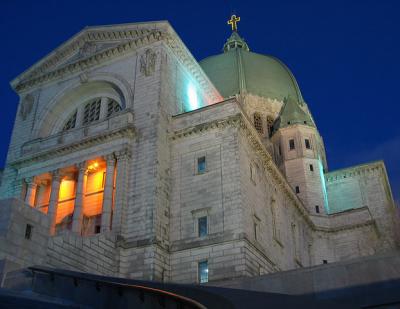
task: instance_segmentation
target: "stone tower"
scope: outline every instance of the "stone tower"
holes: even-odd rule
[[[285,100],[280,114],[274,124],[271,140],[274,145],[275,160],[279,168],[293,189],[303,202],[311,213],[321,214],[325,214],[329,213],[328,202],[324,174],[327,169],[323,142],[309,111],[305,103],[301,103],[289,96]]]

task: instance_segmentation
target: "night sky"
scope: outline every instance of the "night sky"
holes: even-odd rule
[[[298,82],[304,98],[312,112],[325,143],[330,170],[381,159],[385,160],[395,197],[400,199],[400,127],[399,123],[400,105],[400,74],[400,0],[358,0],[310,1],[290,0],[268,1],[228,1],[224,0],[202,1],[154,1],[132,0],[86,1],[82,0],[54,1],[38,0],[34,1],[0,0],[0,35],[1,39],[0,60],[0,98],[1,102],[0,123],[0,168],[4,166],[18,101],[17,97],[9,85],[11,80],[55,48],[86,26],[138,22],[157,20],[168,20],[197,60],[220,52],[225,41],[230,34],[230,27],[225,23],[233,11],[240,16],[239,33],[244,37],[252,51],[278,57],[291,69]]]

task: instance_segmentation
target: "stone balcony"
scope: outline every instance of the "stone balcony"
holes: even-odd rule
[[[69,151],[77,150],[84,146],[85,147],[92,145],[90,144],[102,143],[108,140],[120,137],[133,137],[135,132],[133,124],[134,115],[132,111],[128,109],[120,112],[109,118],[95,122],[89,125],[54,134],[47,137],[34,139],[24,143],[21,147],[20,157],[11,163],[13,165],[19,165],[36,159],[44,156],[58,154],[63,154]]]

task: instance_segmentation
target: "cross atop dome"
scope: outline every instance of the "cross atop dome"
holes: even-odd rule
[[[227,21],[227,24],[231,25],[232,31],[237,31],[237,24],[240,20],[240,17],[235,15],[234,13],[231,17],[231,19]]]

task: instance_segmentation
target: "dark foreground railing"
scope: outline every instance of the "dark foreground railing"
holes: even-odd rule
[[[205,309],[206,307],[200,303],[190,298],[167,291],[161,289],[139,285],[116,282],[94,278],[78,276],[65,272],[43,267],[29,267],[33,274],[32,290],[37,293],[69,300],[91,307],[98,308],[130,308],[154,308]]]

